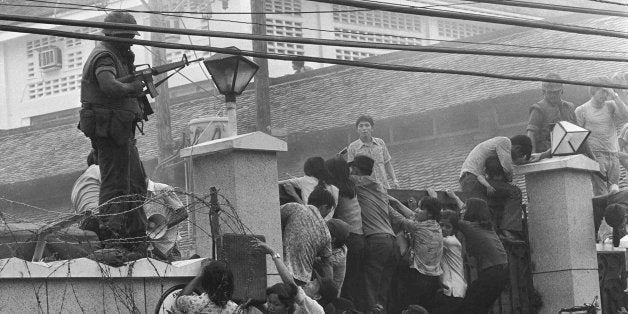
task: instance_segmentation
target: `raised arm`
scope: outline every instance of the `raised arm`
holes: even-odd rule
[[[301,188],[300,185],[297,180],[293,179],[289,179],[287,180],[283,180],[279,181],[279,185],[283,186],[287,194],[292,197],[295,201],[301,204],[305,204],[305,202],[301,197],[296,191],[295,188]]]
[[[201,269],[201,272],[190,281],[184,288],[181,292],[180,295],[190,295],[194,292],[197,287],[200,287],[200,284],[202,280],[202,275],[203,271]]]
[[[269,245],[265,243],[257,240],[253,247],[260,249],[266,254],[270,255],[283,282],[287,284],[293,285],[297,286],[292,275],[284,263],[280,255],[273,250]]]
[[[462,210],[465,206],[464,202],[451,190],[446,190],[446,194],[451,198],[454,199],[457,205],[459,210]]]
[[[394,210],[402,215],[406,218],[412,219],[414,216],[414,211],[413,211],[404,205],[397,199],[392,196],[388,195],[390,201],[394,203],[396,205],[394,206],[389,206]]]
[[[615,104],[615,113],[617,117],[618,118],[623,122],[625,123],[628,119],[628,108],[626,105],[615,91],[611,89],[606,89]]]

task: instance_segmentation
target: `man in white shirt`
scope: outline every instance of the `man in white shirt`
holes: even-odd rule
[[[600,171],[603,177],[593,175],[593,183],[594,195],[599,195],[618,190],[619,178],[618,141],[617,130],[617,126],[628,121],[628,109],[617,93],[611,89],[591,86],[589,90],[591,97],[589,101],[579,107],[575,110],[577,122],[580,126],[592,131],[587,141],[600,167]],[[599,84],[611,84],[610,80],[603,78],[597,78],[592,81]]]
[[[391,157],[383,140],[372,136],[374,124],[373,118],[367,115],[361,115],[356,122],[356,128],[360,138],[353,142],[348,146],[347,157],[347,161],[350,162],[358,155],[364,155],[371,158],[375,161],[372,177],[386,189],[395,188],[399,188],[399,183],[396,177],[394,169],[391,162]],[[388,183],[390,178],[392,185]]]

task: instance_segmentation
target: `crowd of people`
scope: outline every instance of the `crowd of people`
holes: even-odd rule
[[[285,268],[294,284],[320,305],[319,312],[335,302],[342,302],[355,311],[369,313],[400,313],[410,311],[423,311],[427,313],[487,313],[506,286],[509,279],[508,258],[503,242],[524,240],[522,217],[523,203],[521,190],[512,182],[514,165],[538,161],[551,156],[551,129],[558,121],[569,121],[591,131],[590,140],[578,151],[598,161],[601,171],[592,177],[595,195],[611,194],[617,196],[619,175],[618,151],[627,141],[617,137],[617,129],[628,117],[624,91],[598,87],[589,88],[591,99],[578,108],[562,99],[562,84],[547,82],[542,84],[544,98],[532,107],[526,135],[492,138],[475,145],[462,164],[459,179],[464,202],[454,192],[446,194],[458,204],[458,210],[445,210],[434,192],[419,201],[416,209],[410,204],[401,202],[388,194],[388,189],[400,187],[385,142],[372,136],[375,123],[370,116],[360,116],[355,123],[359,138],[348,146],[346,154],[323,161],[323,157],[311,157],[305,163],[303,177],[281,181],[280,185],[293,200],[281,206]],[[618,209],[617,202],[605,205],[608,222],[614,226],[625,223],[625,208]],[[471,283],[465,272],[465,260],[473,264],[478,276]],[[599,84],[626,84],[616,79],[626,77],[617,75],[612,79],[594,79]],[[548,74],[548,79],[561,80],[557,74]]]
[[[347,147],[346,154],[327,159],[312,156],[304,163],[304,176],[278,182],[287,202],[280,207],[283,248],[273,248],[262,242],[255,242],[257,249],[271,256],[283,281],[268,288],[264,311],[271,313],[339,313],[348,311],[372,313],[486,313],[504,289],[508,280],[508,257],[502,241],[520,241],[522,237],[522,192],[512,183],[513,165],[537,161],[550,155],[551,129],[558,121],[568,121],[592,131],[589,139],[580,152],[596,160],[600,166],[600,173],[592,175],[595,195],[605,197],[596,210],[596,226],[600,223],[600,211],[613,226],[623,227],[628,195],[619,191],[619,164],[628,164],[628,125],[624,126],[618,138],[617,129],[628,121],[628,92],[595,86],[590,88],[590,100],[578,107],[562,99],[563,87],[557,74],[549,74],[542,86],[544,98],[531,107],[527,135],[491,138],[475,146],[462,164],[459,180],[464,202],[453,191],[446,194],[458,204],[457,211],[445,210],[434,191],[416,205],[402,202],[389,195],[388,189],[400,187],[385,141],[372,136],[375,123],[371,116],[360,116],[355,124],[359,138]],[[139,79],[128,82],[121,79],[132,73],[134,57],[128,42],[100,42],[85,62],[81,85],[80,130],[90,139],[93,150],[88,169],[77,182],[74,202],[78,211],[98,212],[94,219],[83,221],[83,228],[96,232],[105,249],[145,256],[148,246],[153,245],[164,261],[177,259],[176,241],[147,241],[146,230],[152,224],[144,209],[144,202],[163,188],[167,195],[168,188],[148,181],[135,144],[135,132],[152,112],[145,98],[144,85]],[[212,262],[186,287],[176,301],[174,311],[186,313],[233,313],[239,308],[231,300],[233,292],[233,274],[223,262]],[[115,11],[107,15],[105,22],[136,24],[134,17],[127,12]],[[627,84],[628,77],[624,72],[611,77],[594,79],[596,85]],[[107,36],[130,39],[139,33],[133,30],[105,28],[102,32]],[[477,278],[468,284],[464,268],[465,256],[471,257],[477,270]],[[161,222],[173,232],[175,221]],[[174,201],[169,207],[180,208],[182,203]],[[199,287],[204,291],[199,296],[192,293]],[[299,72],[307,69],[302,64],[296,64]]]

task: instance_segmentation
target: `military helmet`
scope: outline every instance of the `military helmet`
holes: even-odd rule
[[[135,19],[130,13],[122,11],[113,11],[105,16],[104,22],[113,23],[120,23],[131,24],[138,25]],[[128,29],[124,29],[104,28],[102,32],[106,35],[117,35],[121,34],[136,35],[140,35],[138,31]]]
[[[542,89],[546,91],[559,91],[563,89],[563,85],[562,83],[554,82],[542,82]],[[560,80],[562,79],[558,74],[554,73],[549,73],[545,78],[547,79]]]

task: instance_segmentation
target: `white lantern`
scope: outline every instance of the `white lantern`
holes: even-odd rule
[[[592,132],[586,129],[566,121],[560,121],[554,125],[551,135],[551,154],[560,156],[563,155],[571,155],[576,154],[578,150]]]

